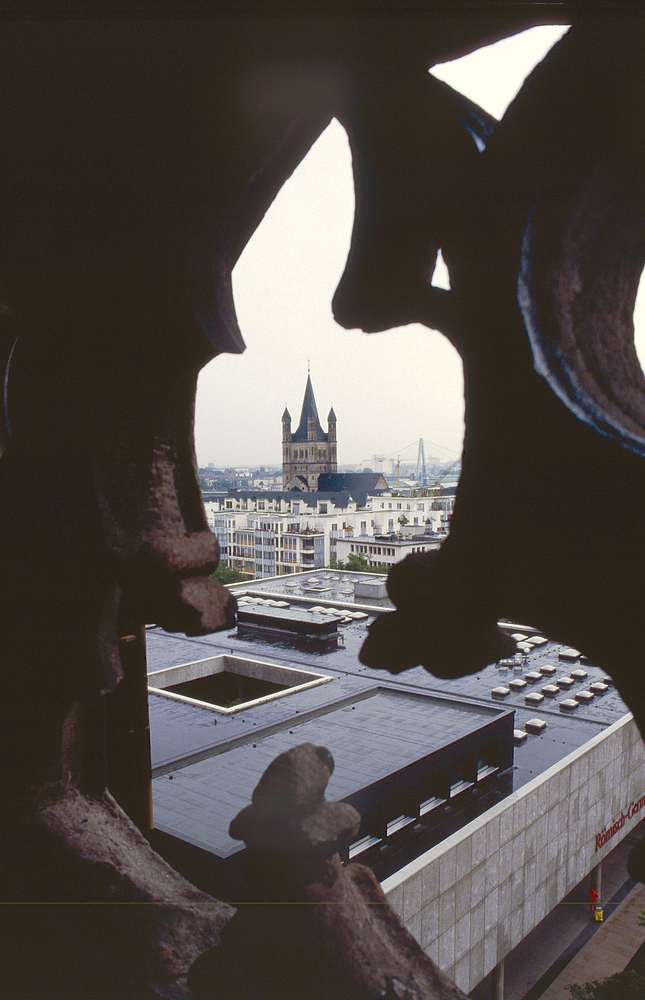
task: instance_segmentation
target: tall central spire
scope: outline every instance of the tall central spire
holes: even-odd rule
[[[319,418],[312,384],[310,374],[308,375],[299,425],[293,436],[293,441],[306,441],[309,437],[309,425],[310,421],[314,422],[315,437],[312,439],[322,441],[327,440],[327,436],[322,429]]]
[[[283,479],[284,489],[317,490],[319,475],[337,472],[337,461],[336,416],[332,408],[329,413],[327,434],[321,427],[308,362],[308,374],[299,425],[295,432],[291,433],[291,417],[286,406],[282,418]]]

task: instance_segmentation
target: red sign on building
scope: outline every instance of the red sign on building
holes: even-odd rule
[[[596,835],[595,846],[595,852],[604,846],[618,831],[624,827],[626,821],[636,815],[645,805],[645,795],[637,800],[633,800],[628,806],[626,811],[621,811],[621,816],[608,827],[604,827],[602,831]]]

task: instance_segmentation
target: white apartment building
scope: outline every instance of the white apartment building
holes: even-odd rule
[[[380,562],[392,565],[414,550],[437,547],[442,537],[447,535],[454,505],[454,496],[404,497],[386,494],[367,498],[365,506],[359,507],[349,494],[246,492],[233,492],[205,504],[209,525],[219,539],[221,562],[255,578],[299,572],[330,565],[333,559],[345,561],[352,551],[363,553],[371,564]],[[382,535],[404,536],[389,544],[377,540]],[[416,535],[438,534],[432,542],[416,540]],[[369,553],[369,546],[383,551]],[[346,544],[367,547],[352,549]]]
[[[355,554],[363,557],[369,566],[382,565],[392,566],[410,554],[428,551],[439,548],[443,537],[438,535],[430,536],[426,534],[375,534],[352,536],[337,539],[337,560],[345,564],[349,556]]]
[[[325,542],[323,532],[301,525],[284,515],[271,515],[237,513],[223,514],[213,513],[209,518],[209,523],[219,542],[221,563],[246,574],[252,578],[261,578],[295,573],[323,567],[325,563]]]
[[[374,534],[400,532],[411,534],[431,531],[441,534],[447,534],[454,507],[455,495],[438,496],[412,497],[385,494],[377,497],[369,497],[366,508],[371,512],[370,517],[373,531],[363,531],[362,521],[360,534]]]

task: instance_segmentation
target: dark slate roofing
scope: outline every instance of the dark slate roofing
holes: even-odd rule
[[[325,441],[329,439],[322,429],[319,418],[310,376],[308,375],[299,426],[292,436],[293,442],[308,441],[308,420],[314,420],[316,435],[314,440],[319,441]]]
[[[347,506],[352,498],[348,491],[303,491],[299,490],[281,491],[265,489],[247,490],[230,489],[227,493],[217,493],[217,499],[220,500],[228,498],[242,500],[255,500],[259,499],[266,500],[303,501],[314,506],[319,500],[333,502],[338,506]]]
[[[330,409],[327,420],[328,420],[328,423],[337,421],[337,418],[334,411],[333,406]]]
[[[318,485],[320,490],[347,490],[351,492],[355,491],[372,493],[374,490],[378,493],[388,489],[387,484],[381,473],[363,472],[365,473],[323,473],[319,475]]]
[[[368,495],[378,495],[389,489],[385,480],[381,473],[321,473],[318,478],[318,486],[320,491],[348,491],[360,507],[365,506]]]
[[[227,491],[222,491],[203,494],[205,500],[212,498],[221,501],[227,498],[234,498],[240,500],[267,500],[302,501],[313,507],[320,501],[333,503],[337,507],[346,507],[354,500],[358,506],[364,506],[368,495],[379,495],[386,491],[380,488],[372,489],[358,483],[358,487],[346,487],[331,484],[329,488],[322,488],[316,491],[302,490],[279,491],[266,489],[252,490],[241,490],[232,488]],[[343,474],[320,474],[318,486],[322,486],[321,479],[338,477],[344,479]],[[364,475],[376,480],[380,477],[380,473],[367,473],[365,474],[348,474],[347,478]]]
[[[291,416],[286,405],[285,404],[285,409],[282,416],[282,421],[287,421],[291,422]]]

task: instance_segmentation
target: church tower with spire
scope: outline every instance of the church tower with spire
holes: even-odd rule
[[[292,434],[291,427],[291,417],[286,406],[282,417],[283,485],[284,490],[300,489],[304,491],[316,491],[318,487],[318,478],[321,473],[337,473],[337,463],[336,416],[332,406],[328,418],[328,432],[324,432],[320,423],[310,375],[308,375],[299,426]]]

